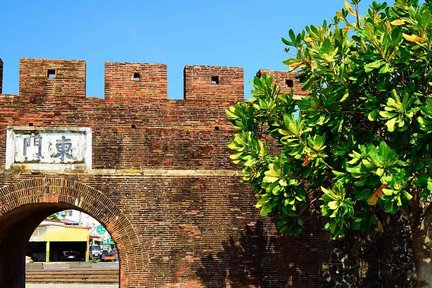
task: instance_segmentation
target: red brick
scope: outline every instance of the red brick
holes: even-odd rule
[[[86,212],[103,223],[116,242],[120,258],[120,280],[122,288],[145,287],[318,287],[319,279],[318,244],[316,230],[312,229],[301,238],[279,237],[269,219],[261,219],[254,205],[255,199],[248,186],[240,183],[239,167],[232,164],[226,144],[231,139],[233,130],[227,122],[224,110],[234,103],[243,99],[243,72],[241,68],[207,66],[186,66],[185,71],[185,100],[167,100],[166,95],[166,65],[156,64],[106,63],[105,99],[85,98],[85,62],[81,61],[22,59],[20,67],[20,95],[0,95],[0,162],[5,163],[6,131],[7,126],[66,127],[91,127],[93,132],[93,170],[55,173],[19,170],[0,171],[0,263],[7,261],[10,265],[0,264],[0,275],[8,275],[0,280],[0,287],[18,287],[23,280],[23,247],[34,229],[43,218],[56,211],[73,208]],[[59,78],[46,80],[47,69],[56,69]],[[133,81],[133,73],[140,73],[140,81]],[[211,76],[218,76],[219,84],[211,83]],[[281,80],[292,75],[279,73]]]

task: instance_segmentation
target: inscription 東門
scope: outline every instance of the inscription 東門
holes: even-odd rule
[[[56,140],[56,148],[58,152],[56,155],[56,157],[60,157],[61,162],[63,163],[65,159],[65,157],[69,159],[74,159],[73,155],[71,153],[72,144],[71,139],[68,139],[64,136],[62,136],[62,138],[58,140]]]
[[[23,150],[24,162],[33,162],[36,160],[40,160],[44,158],[44,156],[42,153],[42,149],[43,137],[39,136],[35,136],[31,135],[23,138]],[[71,150],[73,144],[71,138],[66,138],[63,134],[60,139],[55,140],[55,148],[57,152],[52,158],[59,158],[61,163],[67,163],[64,158],[70,159],[74,162],[80,162],[80,155],[73,155]],[[20,154],[16,152],[17,158],[20,158]],[[30,151],[34,153],[33,156],[27,151]],[[78,145],[83,145],[84,143],[79,142]],[[32,144],[36,148],[32,150]],[[21,145],[17,142],[17,146]],[[18,160],[17,162],[23,162]],[[51,144],[48,145],[51,146]]]
[[[83,168],[87,169],[91,169],[91,153],[92,149],[91,142],[91,128],[63,128],[19,127],[8,127],[7,132],[6,169],[12,168],[15,165],[26,166],[23,168],[46,170],[58,170]]]

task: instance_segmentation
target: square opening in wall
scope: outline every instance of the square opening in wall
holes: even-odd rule
[[[286,79],[285,82],[285,87],[290,88],[294,87],[293,86],[293,80],[291,79]]]
[[[211,76],[211,84],[219,84],[219,76]]]
[[[133,81],[140,81],[140,73],[136,72],[134,73],[133,74]]]
[[[54,69],[48,69],[47,72],[47,77],[51,79],[57,78],[56,77],[56,70]]]

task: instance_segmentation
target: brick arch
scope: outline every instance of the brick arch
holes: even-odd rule
[[[0,188],[0,220],[4,217],[25,206],[31,207],[36,207],[46,205],[52,205],[65,208],[58,210],[73,209],[79,210],[86,213],[99,221],[107,230],[116,244],[118,250],[120,262],[120,287],[132,287],[131,282],[135,282],[130,275],[136,275],[138,271],[138,267],[142,266],[143,260],[142,245],[135,228],[129,220],[113,201],[100,191],[73,179],[53,177],[42,177],[40,178],[28,179]]]

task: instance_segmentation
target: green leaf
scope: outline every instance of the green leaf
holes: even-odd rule
[[[332,191],[323,187],[321,187],[321,190],[328,196],[332,199],[334,200],[338,200],[341,198]]]
[[[264,217],[269,215],[272,211],[272,207],[271,207],[267,205],[265,207],[264,205],[260,211],[260,216]]]
[[[330,209],[334,210],[338,208],[339,206],[339,202],[337,201],[331,201],[327,204]]]
[[[383,194],[387,196],[389,196],[393,195],[395,191],[391,189],[389,189],[383,188],[385,189],[382,189]]]
[[[387,129],[389,132],[393,132],[395,129],[396,122],[397,118],[392,118],[386,122]]]
[[[404,196],[406,200],[410,201],[413,197],[413,196],[406,191],[403,191],[402,193]]]
[[[268,203],[269,199],[269,198],[267,195],[263,197],[257,202],[256,207],[256,208],[260,208],[267,203]]]
[[[372,111],[368,114],[368,120],[371,121],[376,121],[378,117],[379,114],[377,109],[376,109]]]
[[[365,65],[364,64],[364,69],[366,73],[369,73],[375,69],[379,68],[385,63],[381,60],[376,60],[376,61],[369,63]]]
[[[427,189],[430,191],[432,191],[432,178],[429,178],[427,184]]]

